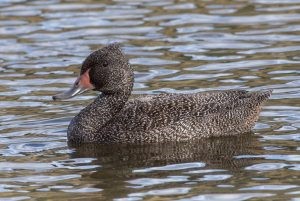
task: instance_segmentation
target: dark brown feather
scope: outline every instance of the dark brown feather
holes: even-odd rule
[[[129,99],[132,90],[133,82],[133,70],[117,44],[113,44],[96,51],[87,58],[83,64],[81,72],[84,72],[86,68],[91,68],[90,74],[96,87],[96,89],[103,93],[92,103],[80,112],[71,122],[68,129],[68,140],[73,143],[85,143],[89,142],[104,143],[141,143],[175,141],[181,141],[211,137],[234,135],[249,132],[257,120],[263,103],[271,96],[271,90],[250,92],[243,90],[212,91],[192,94],[166,94],[142,96]]]

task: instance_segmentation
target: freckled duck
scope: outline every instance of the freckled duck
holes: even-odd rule
[[[93,89],[102,92],[94,101],[76,115],[69,124],[67,135],[69,143],[145,143],[175,141],[184,141],[209,137],[226,136],[249,132],[258,118],[262,104],[271,96],[271,91],[260,91],[250,92],[243,90],[212,91],[199,93],[187,94],[166,94],[142,96],[138,98],[129,99],[133,86],[134,79],[133,70],[129,63],[128,59],[124,56],[119,44],[111,44],[90,54],[83,63],[81,68],[80,75],[71,89],[63,93],[53,96],[53,100],[70,98],[85,91]]]

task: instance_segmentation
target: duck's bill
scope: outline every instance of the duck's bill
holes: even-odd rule
[[[89,74],[89,68],[87,71],[79,76],[70,90],[66,91],[67,92],[60,93],[52,97],[54,101],[55,100],[59,100],[68,99],[73,97],[84,92],[95,88],[93,84],[91,84]]]
[[[60,93],[52,97],[54,101],[55,100],[62,100],[71,98],[88,90],[90,89],[84,88],[79,85],[74,84],[72,88],[67,91]]]

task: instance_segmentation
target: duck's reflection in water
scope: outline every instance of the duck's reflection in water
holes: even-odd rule
[[[112,191],[111,185],[115,185],[114,194],[118,192],[124,195],[128,186],[128,181],[133,179],[149,177],[161,178],[165,178],[171,175],[187,175],[187,171],[200,170],[206,170],[217,169],[231,171],[238,171],[249,165],[259,159],[249,159],[245,158],[241,159],[236,158],[236,156],[243,155],[253,155],[260,151],[260,142],[257,136],[250,134],[244,134],[240,136],[207,139],[185,142],[173,142],[161,144],[127,145],[105,145],[87,144],[76,147],[72,157],[77,158],[97,158],[94,162],[100,166],[100,168],[86,177],[87,178],[99,181],[97,187],[103,189],[102,193],[106,198],[111,192],[105,192],[105,189]]]
[[[250,133],[251,134],[245,134],[238,136],[213,138],[184,142],[171,142],[167,143],[145,144],[138,145],[124,144],[113,144],[103,145],[97,144],[69,145],[71,147],[76,149],[72,156],[77,158],[92,157],[97,158],[97,163],[99,163],[104,169],[106,165],[113,166],[117,169],[119,168],[132,169],[146,167],[161,166],[169,164],[193,162],[200,161],[206,163],[211,168],[217,168],[234,169],[242,167],[247,161],[236,159],[234,156],[250,154],[259,150],[259,142],[258,137]]]

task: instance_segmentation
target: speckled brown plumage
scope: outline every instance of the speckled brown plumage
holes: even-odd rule
[[[176,141],[183,141],[211,137],[234,135],[241,133],[249,132],[258,118],[262,103],[266,101],[271,94],[271,91],[262,91],[250,92],[243,90],[214,91],[191,94],[169,94],[151,95],[134,98],[129,99],[133,85],[133,71],[127,59],[122,52],[118,44],[112,44],[90,54],[82,65],[81,74],[85,73],[90,68],[89,75],[92,83],[98,91],[103,92],[95,100],[72,119],[68,129],[68,140],[72,143],[87,143],[91,142],[104,143],[142,143]]]

